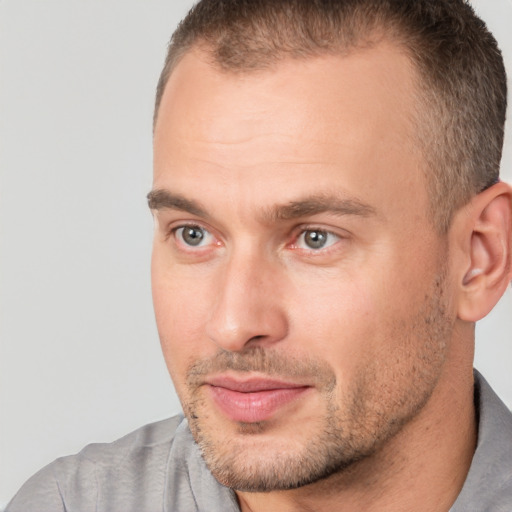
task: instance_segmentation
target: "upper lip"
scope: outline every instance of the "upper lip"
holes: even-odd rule
[[[281,389],[289,389],[307,387],[307,385],[300,383],[289,382],[277,379],[272,379],[260,377],[252,377],[244,379],[240,379],[231,376],[222,375],[218,376],[214,376],[206,379],[205,383],[212,386],[225,388],[234,391],[245,393],[265,391]]]

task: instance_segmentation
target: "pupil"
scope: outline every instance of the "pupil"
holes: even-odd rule
[[[321,231],[308,231],[305,236],[305,240],[307,245],[311,248],[317,249],[321,248],[325,245],[327,237],[326,233]]]
[[[184,229],[183,236],[184,241],[189,245],[196,246],[200,244],[204,237],[202,230],[196,227],[188,227]]]

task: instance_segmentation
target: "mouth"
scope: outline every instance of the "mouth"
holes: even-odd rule
[[[205,384],[214,403],[227,418],[235,422],[248,423],[256,423],[271,419],[277,413],[302,397],[310,390],[312,386],[272,379],[260,378],[239,379],[229,376],[219,376],[208,379]]]

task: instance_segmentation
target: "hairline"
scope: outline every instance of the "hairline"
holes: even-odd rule
[[[236,67],[223,64],[215,54],[215,46],[208,42],[206,38],[200,37],[190,43],[180,45],[165,66],[159,82],[159,93],[156,98],[153,122],[153,135],[156,129],[160,109],[165,90],[174,70],[188,54],[197,53],[203,56],[210,66],[220,72],[235,76],[242,75],[249,76],[264,72],[273,72],[284,62],[309,60],[329,55],[345,57],[370,49],[387,42],[407,58],[410,64],[410,69],[416,108],[412,109],[409,118],[411,135],[409,139],[421,156],[421,164],[418,171],[423,173],[428,194],[429,218],[434,229],[440,235],[444,235],[448,232],[454,212],[464,204],[457,204],[450,208],[443,206],[448,215],[442,218],[438,215],[439,205],[435,167],[440,165],[438,161],[431,161],[427,144],[440,133],[439,120],[447,115],[443,112],[443,97],[437,93],[435,84],[422,67],[421,58],[414,54],[414,45],[409,42],[406,30],[394,23],[390,23],[379,21],[371,28],[364,30],[349,44],[332,45],[302,54],[290,54],[283,52],[268,58],[260,60],[261,66],[244,66]]]

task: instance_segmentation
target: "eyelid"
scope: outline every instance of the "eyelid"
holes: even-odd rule
[[[197,227],[201,229],[206,231],[214,236],[213,230],[207,225],[203,222],[199,220],[189,219],[186,220],[182,219],[175,219],[164,224],[163,230],[167,239],[174,235],[174,234],[178,229],[188,227]]]
[[[291,243],[289,247],[296,250],[313,255],[325,254],[331,250],[334,250],[335,247],[341,240],[348,239],[350,234],[346,230],[336,229],[329,227],[316,224],[309,225],[302,225],[295,228]],[[302,235],[309,231],[316,231],[325,233],[336,238],[336,240],[325,247],[317,248],[319,249],[300,247],[297,246],[297,242]]]
[[[163,231],[165,235],[164,241],[168,241],[172,236],[174,239],[174,244],[178,250],[186,252],[196,253],[224,245],[223,237],[217,233],[216,229],[212,228],[202,220],[190,219],[179,219],[168,222]],[[312,256],[328,253],[342,240],[349,239],[352,234],[344,229],[313,223],[311,224],[302,224],[293,228],[289,235],[289,240],[285,245],[287,248],[296,250],[306,254],[308,253]],[[196,227],[204,231],[214,239],[211,242],[197,246],[189,245],[175,237],[176,231],[188,227]],[[316,231],[323,232],[335,238],[335,241],[326,246],[317,249],[297,246],[297,240],[308,231]]]

